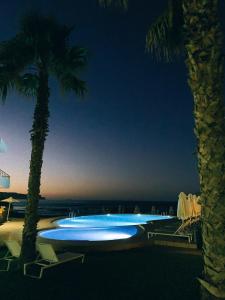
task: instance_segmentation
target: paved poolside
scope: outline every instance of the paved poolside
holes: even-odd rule
[[[0,244],[2,244],[2,240],[13,239],[19,241],[23,240],[22,239],[22,235],[24,219],[13,219],[9,221],[4,223],[0,226]],[[55,218],[44,218],[46,219],[41,219],[38,223],[38,230],[42,229],[53,228],[55,227],[52,222]]]
[[[2,241],[5,240],[9,239],[13,239],[18,241],[21,242],[22,238],[23,224],[24,220],[22,219],[13,219],[9,221],[4,223],[5,224],[0,225],[0,245],[3,245]],[[171,248],[171,250],[176,248],[178,250],[179,248],[182,252],[186,251],[190,252],[190,251],[199,255],[201,252],[197,249],[196,244],[172,240],[167,240],[163,239],[159,239],[147,240],[147,238],[142,246],[157,246],[162,247]],[[38,222],[38,230],[43,229],[48,229],[56,227],[52,221],[55,220],[55,216],[50,218],[46,218],[42,219]]]

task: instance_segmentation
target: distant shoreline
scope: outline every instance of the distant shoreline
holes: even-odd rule
[[[51,216],[68,215],[72,213],[76,215],[99,214],[106,213],[145,213],[168,214],[172,210],[174,215],[176,214],[177,206],[177,201],[138,201],[130,200],[132,201],[124,200],[60,200],[53,200],[47,199],[45,200],[40,200],[39,205],[39,216]],[[21,202],[14,204],[14,214],[23,214],[26,206],[26,201],[22,200]]]
[[[7,198],[12,197],[16,199],[22,200],[26,200],[27,198],[27,194],[18,193],[14,192],[0,192],[0,200],[6,199]],[[40,196],[40,199],[45,200],[45,197]]]

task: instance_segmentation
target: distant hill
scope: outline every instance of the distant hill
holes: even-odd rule
[[[7,198],[12,197],[16,199],[25,200],[27,199],[27,194],[23,194],[14,192],[0,192],[0,200],[6,199]],[[45,197],[40,196],[40,199],[45,199]]]

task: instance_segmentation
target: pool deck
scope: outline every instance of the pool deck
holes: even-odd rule
[[[154,246],[157,247],[161,247],[171,249],[176,249],[180,251],[185,252],[196,255],[201,255],[201,251],[197,249],[196,243],[189,243],[184,240],[180,241],[172,238],[164,238],[160,237],[154,238],[148,240],[147,234],[140,240],[142,241],[135,243],[131,245],[131,248],[142,247],[150,247]],[[0,245],[2,245],[4,240],[10,239],[14,239],[21,242],[22,238],[23,224],[23,219],[13,219],[0,225]],[[56,219],[55,217],[51,218],[45,218],[41,219],[38,223],[38,230],[49,229],[56,227],[52,221]],[[129,250],[129,246],[125,248]],[[95,247],[90,247],[94,249],[95,251]],[[148,230],[146,229],[146,234]],[[110,247],[109,249],[108,251],[110,251]]]
[[[2,244],[2,241],[5,240],[12,239],[16,240],[20,242],[22,239],[23,224],[24,220],[22,219],[13,219],[0,225],[0,244]],[[38,230],[43,229],[47,229],[53,228],[55,227],[53,223],[51,222],[56,218],[44,218],[46,219],[41,219],[38,223]]]

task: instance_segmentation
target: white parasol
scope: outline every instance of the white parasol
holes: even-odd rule
[[[19,202],[19,200],[12,198],[14,197],[10,197],[8,198],[0,201],[3,202],[9,203],[7,215],[7,221],[8,221],[10,210],[10,208],[13,202],[14,203]]]
[[[190,218],[192,213],[191,202],[192,201],[188,201],[187,195],[183,192],[182,191],[179,195],[177,211],[177,217],[183,221]]]
[[[199,217],[201,214],[201,204],[199,203],[200,197],[200,196],[193,195],[193,201],[194,211],[195,217]]]
[[[191,218],[195,217],[194,204],[194,196],[192,194],[188,194],[187,198],[189,211],[188,214],[189,214],[189,218]]]

